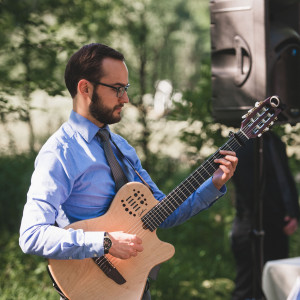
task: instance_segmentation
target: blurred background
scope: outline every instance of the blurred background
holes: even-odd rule
[[[162,191],[168,193],[226,141],[230,130],[238,130],[236,111],[232,115],[232,123],[225,118],[227,105],[221,103],[221,115],[218,105],[212,103],[212,66],[215,66],[213,79],[218,77],[220,59],[212,54],[210,1],[206,0],[86,0],[0,0],[0,191],[0,299],[58,299],[46,270],[47,263],[45,259],[22,254],[18,244],[18,231],[36,155],[43,143],[68,117],[73,104],[64,86],[64,69],[70,55],[86,43],[97,42],[106,44],[120,51],[125,55],[131,84],[129,95],[130,99],[121,122],[113,126],[113,130],[122,135],[136,148],[144,166]],[[162,265],[158,280],[151,283],[152,299],[229,299],[234,286],[235,268],[229,237],[234,215],[234,186],[229,182],[227,194],[210,209],[199,214],[183,225],[172,229],[158,231],[158,236],[176,247],[176,255],[170,260]],[[273,128],[287,145],[290,167],[300,191],[300,145],[298,117],[294,115]],[[298,232],[292,236],[290,257],[300,256],[300,238]],[[241,106],[243,110],[259,99],[253,97]]]

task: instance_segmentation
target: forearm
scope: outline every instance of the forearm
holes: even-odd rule
[[[85,232],[82,230],[65,229],[54,226],[55,218],[55,213],[49,206],[46,213],[41,213],[39,203],[28,203],[25,207],[20,230],[20,237],[19,241],[21,249],[25,253],[32,254],[55,259],[82,259],[90,257],[103,255],[103,232]]]

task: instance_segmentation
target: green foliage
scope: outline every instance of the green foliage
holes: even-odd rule
[[[1,256],[0,267],[1,271],[0,276],[0,300],[21,300],[25,299],[36,300],[40,299],[57,300],[59,295],[52,289],[51,281],[46,271],[47,264],[44,258],[34,256],[24,255],[18,245],[18,234],[13,232],[13,234],[6,230],[2,230],[1,233],[0,246]]]
[[[0,191],[1,189],[0,198],[0,226],[1,230],[8,230],[11,232],[17,232],[20,226],[20,222],[28,188],[30,183],[31,173],[32,175],[35,154],[24,154],[14,156],[8,155],[4,156],[0,156]]]

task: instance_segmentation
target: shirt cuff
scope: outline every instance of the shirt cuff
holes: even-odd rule
[[[220,190],[217,189],[213,183],[212,178],[211,176],[210,178],[201,185],[199,189],[198,187],[197,193],[203,193],[204,189],[206,194],[206,199],[211,199],[212,201],[213,202],[223,196],[227,191],[226,185],[223,185]]]
[[[85,232],[85,256],[86,258],[93,257],[99,257],[104,255],[103,238],[104,240],[104,232]]]

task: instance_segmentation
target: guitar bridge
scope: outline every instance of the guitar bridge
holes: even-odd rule
[[[107,277],[111,279],[115,282],[120,285],[124,284],[126,281],[125,279],[113,265],[105,256],[101,256],[101,257],[92,258],[97,265],[104,273]]]

